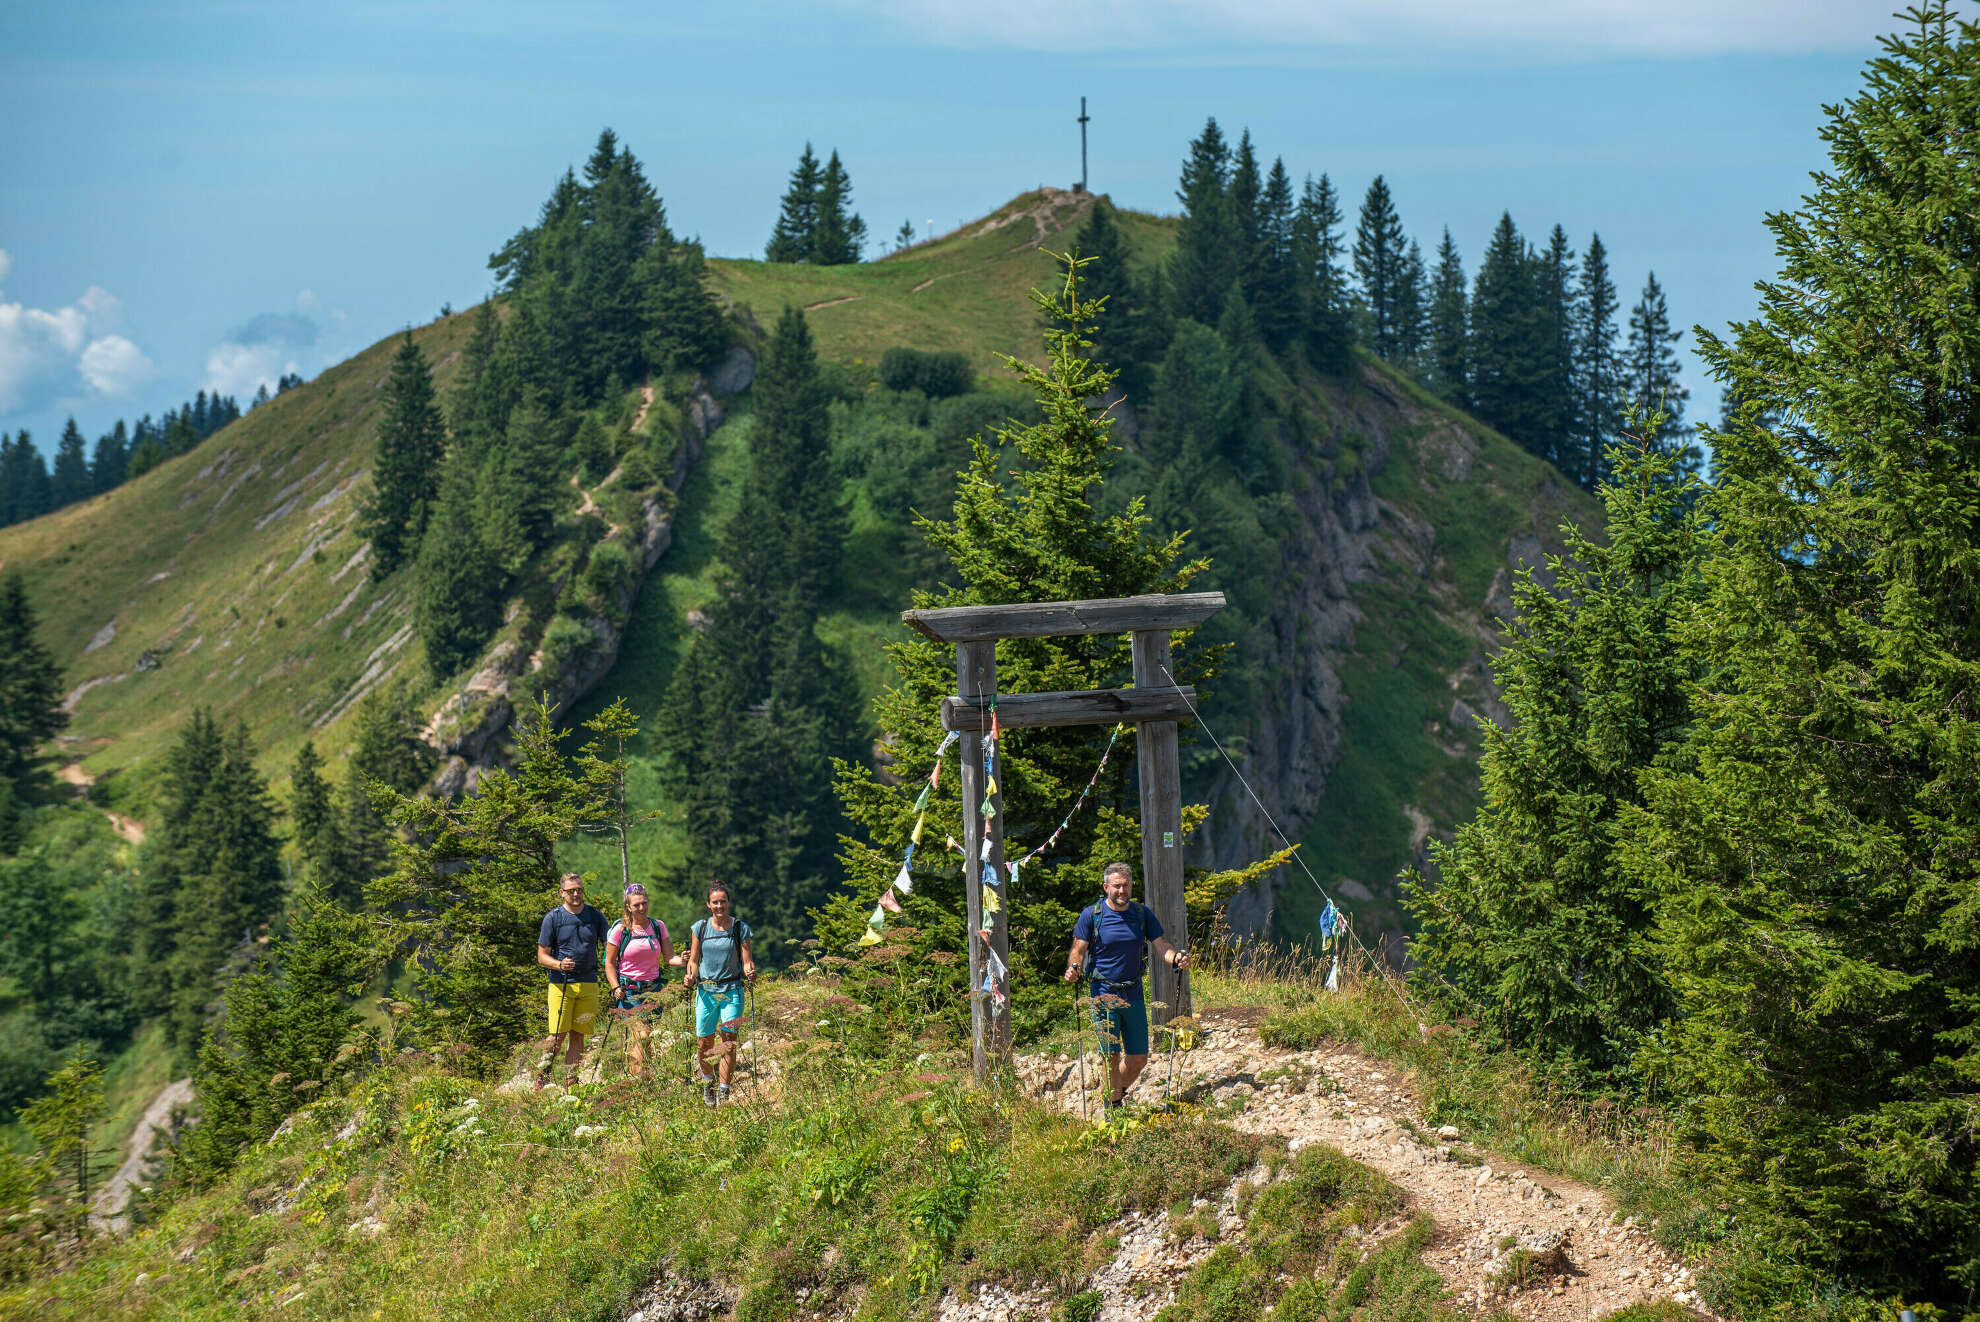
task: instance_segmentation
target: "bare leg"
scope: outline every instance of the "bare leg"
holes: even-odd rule
[[[1148,1058],[1147,1054],[1133,1055],[1117,1053],[1109,1057],[1110,1082],[1113,1092],[1113,1099],[1117,1102],[1124,1099],[1125,1095],[1145,1068]]]
[[[711,1054],[715,1051],[716,1035],[698,1037],[698,1061],[701,1076],[706,1079],[715,1072],[710,1061]]]
[[[537,1073],[538,1079],[545,1079],[553,1069],[565,1036],[562,1032],[550,1035],[545,1039]]]
[[[721,1033],[722,1043],[719,1067],[720,1083],[726,1087],[731,1084],[737,1059],[738,1041],[736,1034],[726,1030]]]
[[[568,1035],[569,1041],[566,1055],[567,1083],[575,1083],[586,1040],[584,1034],[573,1031]]]

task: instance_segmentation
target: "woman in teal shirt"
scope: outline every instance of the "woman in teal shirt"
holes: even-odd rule
[[[729,1099],[738,1050],[737,1025],[744,1015],[746,983],[753,980],[756,970],[750,945],[753,935],[748,925],[733,914],[733,896],[728,884],[715,880],[707,886],[706,899],[709,916],[692,925],[686,980],[695,995],[695,1023],[704,1100],[710,1107]],[[709,1060],[720,1037],[719,1082]]]

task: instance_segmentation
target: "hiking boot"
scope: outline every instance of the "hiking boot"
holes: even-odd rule
[[[702,1091],[704,1104],[710,1107],[715,1107],[718,1103],[717,1084],[711,1076],[704,1076]]]
[[[717,1096],[717,1104],[727,1104],[731,1099],[731,1087],[727,1084],[721,1084],[718,1089]]]
[[[534,1077],[533,1084],[533,1091],[540,1092],[545,1090],[549,1081],[547,1073],[539,1073]]]

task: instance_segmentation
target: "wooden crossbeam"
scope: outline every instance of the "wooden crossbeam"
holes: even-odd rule
[[[999,725],[1005,729],[1091,725],[1154,720],[1188,720],[1197,697],[1192,686],[1165,686],[1146,689],[1121,689],[1000,694],[995,701]],[[987,731],[990,723],[988,703],[948,695],[941,702],[941,720],[945,730],[971,732]]]
[[[903,611],[902,623],[937,642],[957,643],[995,639],[1085,635],[1194,628],[1227,603],[1222,592],[1155,594],[1123,598],[998,605],[976,605]]]

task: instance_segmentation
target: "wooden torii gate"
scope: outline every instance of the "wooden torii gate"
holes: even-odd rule
[[[977,934],[983,925],[982,861],[987,860],[994,878],[1006,879],[1001,792],[990,795],[994,812],[986,818],[979,809],[984,797],[983,737],[989,730],[992,698],[1000,729],[1135,723],[1137,733],[1142,843],[1142,896],[1178,948],[1188,949],[1180,816],[1178,721],[1191,718],[1194,689],[1175,686],[1171,674],[1171,631],[1197,626],[1226,604],[1221,591],[1093,600],[970,606],[905,611],[902,623],[934,641],[956,645],[957,696],[942,700],[942,724],[960,735],[961,792],[968,910],[970,986],[974,992],[991,973],[995,996],[972,995],[973,1066],[979,1079],[1010,1048],[1008,919],[995,924],[988,946]],[[1134,688],[999,695],[994,651],[997,639],[1131,633]],[[1152,966],[1152,999],[1188,1014],[1186,977],[1159,961]]]

